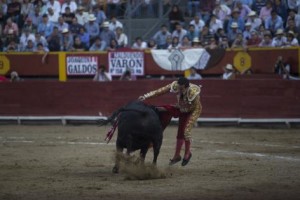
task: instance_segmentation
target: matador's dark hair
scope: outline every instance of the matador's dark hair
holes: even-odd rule
[[[189,80],[188,79],[184,77],[180,77],[178,80],[178,84],[180,85],[184,85],[186,87],[190,86],[189,85]]]

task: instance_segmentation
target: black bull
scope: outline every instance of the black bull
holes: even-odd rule
[[[163,129],[159,117],[159,113],[155,107],[147,105],[144,103],[139,101],[135,101],[121,108],[116,111],[106,120],[101,120],[99,125],[104,125],[117,120],[118,134],[116,143],[116,147],[118,152],[122,152],[125,147],[127,150],[127,155],[134,151],[140,150],[140,155],[142,160],[144,160],[146,156],[149,147],[152,143],[154,155],[153,160],[153,164],[156,164],[158,155],[159,155],[163,137]],[[115,166],[113,172],[117,173],[119,169],[119,165],[118,160]]]

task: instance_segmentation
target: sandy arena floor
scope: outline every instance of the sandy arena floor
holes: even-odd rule
[[[58,126],[54,125],[44,126],[23,126],[1,125],[0,130],[0,199],[24,199],[28,200],[41,199],[87,200],[126,199],[132,200],[137,199],[149,200],[156,199],[229,199],[264,199],[277,200],[300,199],[300,131],[296,129],[213,128],[194,128],[193,133],[193,144],[192,148],[193,156],[190,163],[186,167],[176,166],[169,167],[168,163],[173,154],[175,141],[176,127],[172,126],[165,131],[163,144],[158,160],[158,169],[167,177],[160,179],[138,180],[127,180],[125,172],[113,175],[111,171],[114,164],[115,135],[111,143],[107,144],[103,141],[108,127],[101,128],[96,126]],[[147,153],[147,163],[152,160],[152,150]]]

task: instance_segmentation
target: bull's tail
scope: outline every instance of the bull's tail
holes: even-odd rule
[[[101,126],[107,125],[107,124],[115,122],[116,119],[120,112],[121,112],[125,109],[124,108],[120,108],[120,109],[114,112],[111,116],[106,119],[102,119],[98,120],[98,124]]]

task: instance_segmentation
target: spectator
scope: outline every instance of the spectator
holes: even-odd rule
[[[299,1],[297,0],[286,0],[286,3],[289,10],[297,10],[298,9],[300,5],[299,6]]]
[[[150,39],[147,43],[147,49],[157,49],[157,45],[155,41],[156,40]]]
[[[245,25],[245,30],[242,32],[244,40],[249,40],[251,36],[251,23],[249,22],[248,21]]]
[[[66,11],[62,14],[62,18],[63,17],[65,22],[69,24],[73,23],[72,22],[72,20],[75,16],[75,13],[71,12],[71,11],[70,7],[66,7],[65,10]]]
[[[200,10],[200,0],[189,0],[187,6],[188,12],[188,16],[190,16],[190,17],[194,15],[195,15],[196,12]]]
[[[199,34],[202,30],[205,25],[205,22],[201,19],[200,18],[198,15],[195,15],[193,19],[190,23],[190,25],[194,25],[195,29],[195,32]]]
[[[157,45],[157,48],[160,49],[166,49],[167,47],[167,37],[170,36],[171,36],[171,34],[168,30],[166,25],[162,25],[159,31],[155,33],[155,36],[154,34],[153,38],[155,41]]]
[[[262,23],[259,27],[258,32],[257,32],[259,37],[262,39],[264,38],[264,35],[266,31],[265,27]]]
[[[168,50],[177,49],[180,47],[180,42],[178,37],[172,37],[172,43],[168,46]]]
[[[76,17],[75,16],[72,20],[72,24],[69,25],[69,30],[71,33],[71,34],[75,35],[79,34],[80,30],[80,28],[84,28],[85,27],[78,23],[78,22]]]
[[[34,7],[32,3],[31,4],[29,0],[23,0],[23,2],[21,6],[21,20],[22,24],[21,22],[22,26],[24,22],[29,15],[34,9]]]
[[[108,44],[109,44],[111,40],[116,38],[115,33],[113,31],[109,30],[109,22],[104,22],[102,26],[102,31],[101,29],[100,35],[101,39],[107,43]]]
[[[192,43],[192,47],[195,48],[203,48],[203,45],[202,47],[201,42],[198,37],[194,37],[196,38],[193,38]]]
[[[183,15],[183,14],[179,8],[178,5],[173,5],[170,13],[169,14],[169,19],[170,29],[172,33],[176,28],[177,24],[181,24],[181,26],[183,26],[185,21]]]
[[[41,16],[45,14],[47,14],[47,8],[43,1],[44,0],[37,0],[34,2],[34,6],[37,7],[41,8],[40,9],[40,13],[39,13]]]
[[[287,41],[287,39],[284,35],[283,29],[278,29],[276,32],[275,37],[274,37],[272,42],[272,46],[277,47],[281,47],[285,45]]]
[[[23,79],[21,79],[16,71],[12,71],[10,75],[10,81],[12,82],[16,82],[23,81]]]
[[[222,39],[222,38],[226,37],[227,39],[227,36],[223,28],[219,28],[215,34],[214,35],[214,36],[218,42],[219,43]]]
[[[107,47],[107,45],[104,40],[103,42],[100,37],[96,37],[98,38],[95,38],[95,41],[89,49],[89,51],[105,51]]]
[[[284,46],[287,47],[292,47],[299,46],[299,42],[298,41],[296,37],[295,39],[295,35],[293,31],[289,31],[287,35],[287,40]]]
[[[34,8],[34,12],[30,14],[28,18],[26,19],[29,20],[30,20],[32,24],[36,27],[38,27],[38,26],[42,21],[42,15],[40,15],[40,7],[38,6]]]
[[[214,38],[214,36],[209,30],[208,26],[204,26],[201,33],[200,34],[200,39],[203,46],[205,46],[209,44],[210,44],[210,40],[213,36]]]
[[[99,26],[100,25],[107,19],[105,12],[104,12],[102,7],[98,5],[96,6],[95,6],[94,10],[94,14],[96,17],[96,22]]]
[[[246,41],[243,37],[243,34],[242,33],[238,33],[236,37],[231,46],[231,48],[245,48],[246,46]]]
[[[177,37],[179,38],[179,42],[182,42],[183,37],[187,34],[187,30],[183,29],[182,25],[179,23],[178,22],[175,26],[175,29],[172,34],[172,37]]]
[[[115,50],[119,49],[118,43],[116,39],[111,39],[111,41],[110,41],[108,46],[107,49],[109,51],[117,51]]]
[[[128,38],[126,34],[124,32],[123,34],[123,29],[121,27],[117,27],[116,30],[116,39],[118,43],[118,45],[120,48],[125,47],[129,46],[128,45]]]
[[[239,31],[243,31],[244,29],[244,20],[241,16],[240,18],[240,13],[239,9],[235,8],[232,12],[232,16],[229,20],[227,26],[227,33],[230,33],[231,32],[232,24],[232,23],[236,23],[237,25],[237,29],[238,27]]]
[[[238,33],[242,33],[241,32],[238,28],[238,24],[234,22],[234,23],[231,24],[231,28],[229,32],[228,31],[228,36],[230,47],[237,36]]]
[[[231,64],[227,64],[223,69],[224,69],[224,72],[222,76],[222,79],[226,80],[230,80],[235,79],[235,72],[234,68]]]
[[[70,12],[72,13],[76,13],[75,12],[77,9],[77,5],[75,1],[68,0],[64,0],[64,4],[63,2],[61,9],[61,13],[64,14],[66,12],[66,8],[68,7],[70,8]]]
[[[144,41],[143,41],[141,37],[137,37],[135,40],[135,41],[132,46],[132,49],[141,50],[143,50],[147,48],[147,43]]]
[[[90,14],[89,17],[89,22],[84,25],[86,26],[84,26],[86,30],[90,37],[90,43],[93,43],[96,37],[98,37],[100,32],[99,29],[99,28],[98,24],[95,23],[96,17],[92,14]]]
[[[13,22],[11,18],[8,18],[7,20],[7,24],[5,25],[4,32],[3,31],[4,35],[6,35],[10,32],[11,33],[15,36],[18,36],[19,34],[19,29],[17,24]]]
[[[61,5],[59,1],[55,0],[49,0],[46,5],[47,9],[52,8],[53,12],[54,10],[55,15],[59,16],[59,15],[61,11]]]
[[[5,51],[10,52],[18,52],[20,50],[19,47],[18,42],[17,44],[16,40],[12,39],[8,41],[8,45],[6,46]]]
[[[260,13],[260,10],[264,7],[266,6],[266,0],[254,0],[252,6],[252,10],[257,13]]]
[[[120,78],[120,80],[131,81],[136,80],[136,76],[132,74],[130,70],[128,68],[122,75]]]
[[[273,8],[273,12],[274,11],[282,18],[283,22],[286,22],[288,14],[287,9],[287,7],[285,3],[281,0],[274,0]]]
[[[202,17],[205,23],[207,23],[209,19],[211,14],[212,14],[214,7],[215,9],[216,0],[201,0],[200,8],[200,12],[196,13],[199,15],[201,14]]]
[[[73,41],[73,37],[70,33],[68,29],[64,29],[62,32],[61,43],[60,41],[61,47],[61,51],[71,51],[74,42]]]
[[[258,47],[262,40],[258,35],[257,31],[251,31],[251,35],[247,42],[247,47]]]
[[[218,47],[222,49],[226,49],[230,48],[229,42],[227,36],[224,36],[220,38],[219,42]]]
[[[42,60],[41,59],[42,64],[45,64],[46,63],[46,59],[49,52],[49,50],[46,46],[45,48],[42,43],[38,43],[37,46],[36,52],[39,53],[43,53]]]
[[[81,40],[79,36],[76,36],[74,40],[74,42],[71,50],[74,51],[79,52],[86,51],[86,46]]]
[[[247,23],[251,23],[251,29],[250,29],[251,31],[256,30],[256,31],[258,30],[260,25],[262,24],[262,20],[258,17],[257,16],[255,11],[251,11],[248,15]]]
[[[69,29],[69,27],[68,23],[65,22],[63,17],[61,15],[58,19],[58,24],[55,26],[58,27],[59,32],[62,32],[62,30],[67,29]]]
[[[77,34],[79,37],[81,41],[81,42],[85,44],[85,48],[87,48],[87,50],[90,46],[90,37],[88,33],[86,31],[84,27],[82,27],[79,29],[79,33]]]
[[[179,48],[182,49],[191,48],[191,41],[187,35],[186,36],[185,35],[179,45]]]
[[[209,43],[206,45],[205,46],[206,49],[211,49],[209,50],[217,49],[218,48],[218,44],[215,38],[213,37],[212,36],[209,40]]]
[[[20,38],[20,46],[22,50],[25,46],[26,46],[28,41],[31,40],[33,42],[35,42],[35,35],[29,30],[31,29],[25,28],[23,31],[23,32]]]
[[[231,14],[231,10],[225,3],[221,3],[221,1],[220,0],[216,0],[216,3],[213,11],[212,14],[216,15],[218,19],[222,21],[223,24],[226,20],[228,20],[228,19]]]
[[[53,10],[50,6],[48,9],[47,15],[48,13],[49,22],[53,24],[53,25],[57,25],[59,20],[59,15],[53,11]]]
[[[123,24],[119,21],[117,19],[115,16],[112,16],[109,24],[109,30],[115,32],[116,32],[116,28],[118,27],[123,28]]]
[[[37,31],[35,34],[35,47],[37,47],[37,44],[41,43],[43,46],[43,47],[47,47],[48,45],[46,38],[39,33]]]
[[[36,50],[34,46],[34,42],[32,40],[28,40],[26,45],[21,49],[21,51],[26,52],[35,52],[35,50]]]
[[[189,80],[201,80],[202,78],[202,76],[198,73],[197,72],[195,67],[192,67],[188,70],[190,71],[190,75],[186,78]]]
[[[17,0],[12,0],[10,1],[12,2],[8,3],[7,8],[7,17],[9,18],[16,23],[18,23],[20,19],[21,9],[21,3]]]
[[[164,45],[160,46],[161,49],[168,49],[168,47],[172,46],[172,41],[173,39],[171,35],[169,35],[168,37],[167,35],[166,42]]]
[[[274,47],[272,41],[272,36],[270,32],[268,31],[266,31],[264,35],[264,37],[260,44],[259,43],[259,47]]]
[[[271,31],[271,32],[273,36],[278,29],[283,29],[283,21],[281,17],[276,13],[277,12],[272,10],[271,15],[271,17],[267,18],[265,22],[265,27],[266,29]]]
[[[105,67],[104,65],[100,65],[97,69],[96,72],[95,77],[94,75],[93,81],[105,82],[106,81],[112,81],[112,78],[111,74],[105,71]]]
[[[107,0],[107,15],[110,16],[119,16],[120,12],[120,10],[121,0]]]
[[[215,15],[211,15],[211,17],[209,21],[209,29],[212,34],[214,34],[218,31],[217,30],[221,28],[221,29],[223,28],[223,24],[221,20],[217,19],[217,16]]]
[[[31,33],[33,33],[37,32],[37,26],[36,26],[32,23],[32,19],[31,18],[27,18],[23,27],[23,29],[29,29]]]
[[[191,24],[190,23],[189,28],[186,35],[190,41],[191,41],[194,39],[192,38],[199,37],[199,32],[196,32],[195,29],[194,25]]]
[[[252,11],[248,5],[246,4],[242,4],[241,0],[237,0],[239,1],[236,1],[236,4],[235,9],[238,9],[240,13],[240,16],[243,20],[247,20],[245,19],[247,18],[249,13]]]
[[[53,25],[50,21],[49,23],[48,16],[49,15],[45,14],[43,15],[42,24],[41,22],[38,26],[38,32],[46,38],[52,33],[53,29]]]
[[[300,31],[300,15],[296,13],[298,12],[295,10],[290,10],[289,13],[287,20],[286,28],[287,27],[289,26],[288,22],[291,20],[293,21],[295,25],[294,25],[298,31],[299,29]],[[300,8],[300,5],[299,6]]]
[[[54,27],[53,31],[49,37],[47,39],[49,51],[60,51],[60,40],[61,40],[59,31],[57,27]]]
[[[285,30],[285,32],[292,31],[295,33],[295,36],[296,38],[300,35],[298,34],[300,29],[296,27],[295,21],[291,19],[290,18],[287,22],[287,26]]]
[[[266,20],[270,17],[271,17],[271,13],[272,9],[273,6],[272,1],[269,0],[267,1],[265,6],[261,8],[259,15],[259,18],[261,18],[263,22],[264,24]]]
[[[86,12],[85,13],[84,8],[83,6],[79,6],[77,10],[76,17],[78,21],[79,24],[81,25],[85,25],[89,20],[89,16],[88,12]]]

